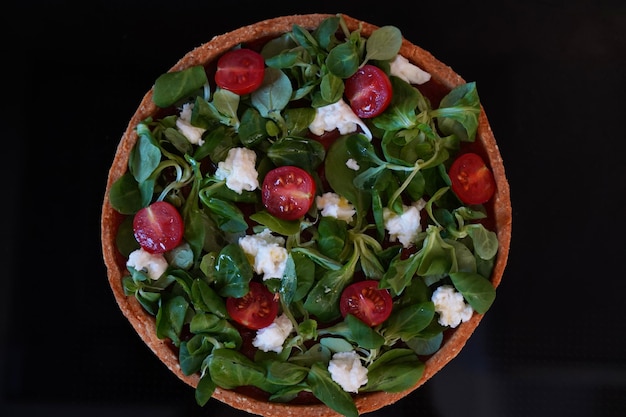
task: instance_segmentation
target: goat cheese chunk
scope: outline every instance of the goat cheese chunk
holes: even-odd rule
[[[453,328],[457,327],[461,322],[466,322],[472,317],[473,309],[470,305],[465,303],[464,299],[461,293],[457,292],[453,286],[449,285],[442,285],[433,292],[431,299],[435,306],[435,310],[439,315],[438,322],[443,326],[449,326]]]
[[[309,126],[309,130],[314,134],[319,136],[323,135],[325,131],[331,131],[337,128],[341,134],[356,132],[359,125],[366,136],[371,140],[372,136],[371,132],[364,122],[354,113],[349,105],[344,100],[340,100],[332,104],[316,108],[316,114],[314,120]]]
[[[265,352],[274,351],[272,352],[281,353],[283,349],[283,344],[293,329],[293,325],[290,319],[284,314],[282,314],[275,319],[269,326],[258,330],[255,337],[252,342],[252,345]]]
[[[148,277],[153,280],[157,280],[161,277],[168,267],[168,262],[163,254],[153,254],[141,248],[130,253],[126,265],[140,271],[147,273]]]
[[[285,238],[272,235],[270,229],[266,228],[263,231],[254,235],[249,235],[242,237],[238,240],[239,245],[247,256],[254,270],[258,274],[263,274],[263,280],[274,278],[282,279],[288,257],[288,253],[285,247]]]
[[[351,222],[356,212],[353,205],[344,197],[332,192],[327,192],[320,196],[316,196],[316,205],[322,216],[328,216],[348,222]]]
[[[383,208],[383,218],[385,226],[390,236],[390,241],[394,241],[398,240],[405,248],[409,247],[417,237],[421,229],[421,217],[420,212],[425,206],[425,201],[421,199],[410,206],[403,205],[403,214],[398,214],[388,208]]]
[[[354,351],[340,352],[335,353],[329,363],[328,367],[332,380],[339,384],[344,391],[349,392],[357,393],[359,387],[366,384],[369,381],[367,376],[368,372],[367,368],[362,365],[359,355]]]
[[[259,187],[258,174],[255,167],[256,159],[256,154],[253,150],[243,147],[236,147],[229,150],[226,160],[218,163],[218,167],[215,173],[216,178],[222,180],[226,179],[226,186],[241,195],[243,190],[252,191]]]
[[[193,108],[193,104],[189,103],[185,103],[183,106],[179,116],[176,121],[176,126],[179,131],[185,136],[190,143],[200,146],[204,144],[204,139],[203,141],[202,136],[206,129],[197,127],[191,124],[191,117]]]
[[[346,162],[346,166],[351,169],[355,171],[357,171],[361,168],[360,167],[358,163],[355,159],[351,158],[349,158]]]
[[[408,59],[398,54],[390,63],[390,74],[398,77],[410,84],[423,84],[431,79],[431,75],[417,66],[409,62]]]

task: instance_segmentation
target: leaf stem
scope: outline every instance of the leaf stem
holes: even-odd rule
[[[388,204],[389,207],[392,207],[396,201],[408,186],[417,173],[420,169],[420,160],[415,162],[415,163],[410,174],[407,177],[399,188],[392,195]]]

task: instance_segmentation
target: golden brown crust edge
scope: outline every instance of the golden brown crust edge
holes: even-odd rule
[[[165,342],[157,338],[153,318],[146,314],[134,297],[125,297],[122,286],[122,278],[125,273],[125,262],[116,249],[115,236],[122,217],[114,211],[109,202],[109,191],[113,183],[127,171],[128,156],[137,139],[134,129],[137,124],[156,111],[150,90],[143,98],[137,110],[131,119],[120,141],[108,176],[101,217],[101,234],[103,255],[108,274],[108,279],[115,298],[122,312],[142,339],[170,370],[188,385],[195,387],[199,379],[197,375],[185,376],[180,369],[177,358]],[[310,30],[317,27],[322,20],[333,15],[327,14],[308,14],[277,17],[246,26],[215,37],[186,54],[169,71],[179,70],[190,66],[209,62],[237,44],[265,37],[273,37],[291,30],[294,23]],[[497,189],[494,199],[495,222],[500,246],[492,278],[495,288],[499,285],[507,262],[511,235],[511,209],[509,189],[500,153],[486,115],[483,108],[480,115],[477,139],[483,146],[496,179]],[[354,400],[360,413],[374,411],[399,400],[423,384],[459,353],[482,319],[482,315],[475,314],[470,321],[460,325],[441,349],[426,362],[424,374],[419,382],[411,389],[398,393],[379,392],[359,394]],[[217,388],[213,397],[237,409],[268,417],[307,416],[340,416],[324,405],[293,405],[260,401],[234,392]],[[412,62],[431,74],[434,79],[450,89],[466,82],[449,67],[438,60],[428,52],[404,39],[400,53]],[[350,31],[361,27],[365,37],[378,27],[343,14]]]

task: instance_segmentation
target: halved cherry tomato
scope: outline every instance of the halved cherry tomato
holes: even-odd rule
[[[278,299],[274,297],[274,294],[269,291],[266,286],[255,281],[249,282],[249,292],[244,296],[240,298],[228,297],[226,300],[227,311],[232,319],[238,323],[250,329],[257,330],[269,326],[277,316],[279,305]]]
[[[247,94],[257,89],[262,83],[265,71],[265,65],[264,58],[259,53],[250,49],[242,48],[228,51],[218,59],[215,80],[216,84],[221,88],[232,92],[239,95]]]
[[[294,220],[300,218],[306,214],[313,203],[315,197],[316,187],[314,179],[307,171],[295,166],[280,166],[268,172],[263,180],[262,189],[262,201],[269,213],[283,220]]]
[[[385,321],[391,313],[393,301],[388,289],[378,289],[379,282],[375,280],[365,280],[353,283],[345,288],[340,298],[340,310],[343,317],[350,313],[358,318],[369,326],[375,326]]]
[[[184,223],[182,218],[176,207],[165,201],[159,201],[139,210],[135,215],[133,221],[133,229],[134,237],[143,249],[151,253],[163,253],[175,248],[181,243],[184,233]]]
[[[384,71],[373,65],[367,64],[362,67],[353,75],[345,80],[345,94],[353,111],[361,118],[371,118],[379,115],[387,108],[391,101],[392,97],[392,86],[389,78]]]
[[[479,155],[475,153],[466,153],[459,156],[452,164],[448,172],[451,182],[451,187],[453,191],[464,204],[481,204],[486,202],[493,196],[496,186],[493,174]]]

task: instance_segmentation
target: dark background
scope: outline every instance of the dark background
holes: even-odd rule
[[[108,285],[100,250],[100,212],[108,169],[120,138],[137,105],[158,75],[168,70],[185,53],[215,36],[265,18],[298,13],[341,12],[380,26],[390,24],[399,27],[407,39],[429,51],[469,81],[475,81],[507,169],[513,206],[513,231],[509,262],[494,304],[462,352],[424,386],[392,406],[369,414],[373,416],[479,416],[483,417],[626,416],[626,274],[624,270],[626,226],[626,165],[624,161],[624,115],[626,111],[626,8],[624,2],[568,0],[438,1],[382,1],[369,5],[336,1],[287,2],[143,1],[100,0],[87,2],[29,1],[2,7],[2,66],[1,112],[2,282],[0,296],[0,416],[190,416],[243,417],[247,415],[213,400],[204,409],[195,404],[193,389],[172,375],[140,340],[119,310]]]

